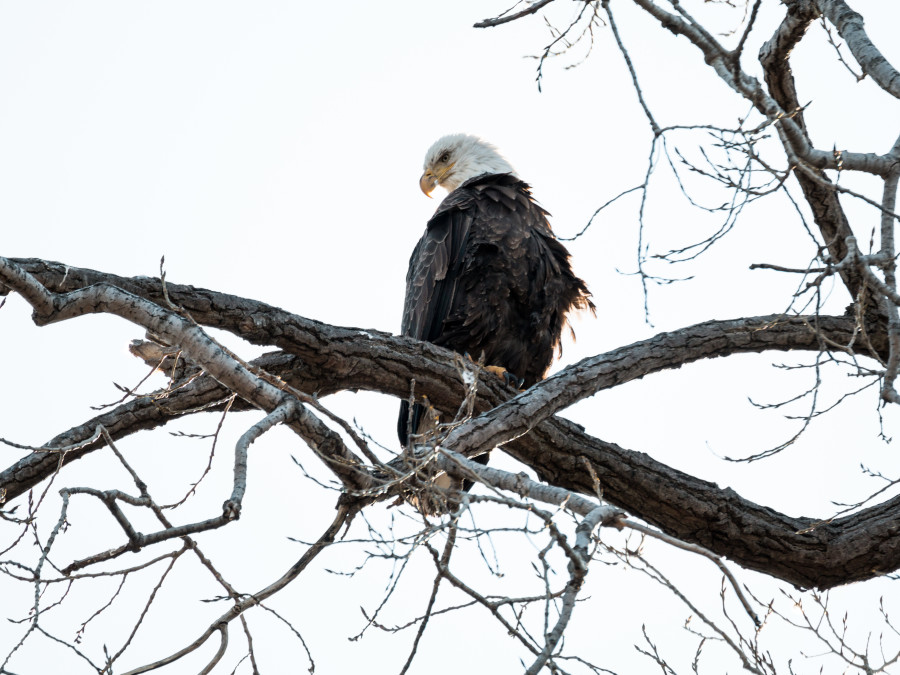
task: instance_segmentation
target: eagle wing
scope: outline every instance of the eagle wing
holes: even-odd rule
[[[473,215],[471,207],[474,195],[461,187],[446,198],[428,223],[425,232],[412,253],[407,274],[405,299],[401,329],[403,335],[434,343],[442,335],[444,322],[450,314],[454,302]],[[416,430],[423,413],[421,405],[415,404],[411,421],[408,401],[403,400],[398,421],[398,434],[403,445],[408,443],[408,428]]]
[[[401,330],[404,335],[431,342],[435,341],[442,333],[444,320],[449,316],[454,297],[472,218],[470,210],[466,208],[473,198],[466,194],[454,195],[455,199],[448,197],[428,223],[427,228],[412,254],[407,275],[405,300]]]

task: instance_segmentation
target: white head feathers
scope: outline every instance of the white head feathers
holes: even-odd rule
[[[467,180],[486,173],[515,173],[514,169],[493,145],[475,136],[463,134],[451,134],[438,139],[427,151],[424,164],[424,172],[420,180],[420,187],[428,196],[437,184],[451,192]]]

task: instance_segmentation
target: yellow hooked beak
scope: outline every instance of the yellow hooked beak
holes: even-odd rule
[[[446,176],[450,173],[456,163],[454,162],[446,166],[443,170],[436,174],[430,169],[426,170],[421,177],[419,182],[421,191],[427,196],[431,198],[431,193],[434,189],[436,185],[441,184]]]
[[[431,193],[434,189],[438,180],[430,170],[422,174],[419,183],[420,187],[423,193],[431,199]]]

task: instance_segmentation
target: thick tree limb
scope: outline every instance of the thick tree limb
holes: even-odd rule
[[[600,478],[605,499],[677,538],[699,544],[746,567],[763,571],[800,586],[828,587],[874,576],[900,567],[900,551],[892,545],[900,498],[818,527],[815,519],[789,517],[744,499],[732,491],[675,470],[647,456],[589,436],[574,424],[551,417],[552,413],[591,393],[700,359],[767,351],[820,350],[824,343],[849,344],[855,333],[854,319],[846,317],[786,317],[775,315],[730,321],[712,321],[657,336],[583,361],[500,406],[511,392],[489,377],[479,384],[478,412],[496,409],[465,424],[468,434],[449,437],[447,447],[468,454],[489,450],[492,443],[508,441],[502,449],[535,470],[548,483],[586,494],[595,492],[590,469]],[[413,376],[418,388],[440,410],[455,412],[464,393],[450,352],[431,345],[374,331],[328,326],[247,299],[169,284],[169,295],[182,306],[199,308],[194,318],[232,331],[261,344],[279,343],[294,354],[270,354],[253,363],[298,389],[322,395],[349,388],[368,389],[404,398]],[[54,438],[48,446],[66,445],[89,439],[100,422],[114,439],[166,423],[172,416],[224,401],[230,393],[205,376],[157,401],[139,398]],[[0,474],[0,485],[12,499],[56,470],[60,458],[52,453],[34,453]],[[70,270],[64,281],[61,265],[32,261],[27,265],[43,283],[67,285],[114,278],[87,270]],[[159,280],[122,280],[136,291],[158,294]],[[885,350],[885,335],[873,327],[870,331],[876,350]],[[63,457],[65,463],[103,445],[97,442]],[[536,417],[527,425],[516,419],[525,412]]]
[[[248,370],[247,366],[209,337],[195,322],[167,309],[168,301],[158,303],[109,283],[101,281],[90,285],[62,292],[51,291],[43,287],[37,279],[14,262],[0,256],[0,282],[21,293],[33,306],[35,324],[44,325],[94,313],[109,313],[130,321],[160,336],[170,344],[178,345],[193,362],[203,364],[203,370],[231,391],[261,409],[271,413],[291,397],[276,386]],[[355,469],[363,462],[347,448],[339,436],[302,406],[296,406],[288,425],[317,452],[347,487],[360,490],[369,487],[366,476]]]

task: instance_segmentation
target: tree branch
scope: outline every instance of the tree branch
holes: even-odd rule
[[[855,337],[856,323],[851,317],[788,317],[776,315],[729,321],[712,321],[667,333],[582,361],[502,405],[512,392],[493,377],[480,379],[476,412],[498,409],[465,424],[471,434],[454,436],[446,447],[467,454],[490,450],[493,442],[505,442],[503,450],[536,471],[545,482],[584,494],[596,494],[587,466],[600,478],[604,498],[676,538],[698,544],[744,566],[766,572],[800,586],[825,588],[875,576],[900,567],[900,550],[889,545],[900,504],[899,498],[825,524],[814,518],[792,518],[746,500],[731,491],[673,469],[642,454],[592,437],[572,423],[552,417],[552,413],[594,392],[701,359],[767,351],[803,350],[818,351],[826,344],[849,345]],[[437,409],[453,414],[466,393],[449,350],[376,331],[328,326],[247,299],[169,284],[169,295],[184,307],[198,307],[197,318],[257,342],[283,345],[295,354],[269,354],[255,363],[299,390],[323,396],[347,388],[374,390],[403,398],[408,395],[409,381],[415,376],[418,393],[426,395]],[[150,398],[131,401],[57,437],[54,444],[69,445],[91,437],[99,420],[114,438],[164,424],[171,416],[226,400],[230,393],[202,376],[166,397],[163,408]],[[53,453],[33,453],[0,474],[0,489],[6,488],[10,499],[54,473],[61,459]],[[875,348],[887,356],[886,333],[874,325],[866,327]],[[29,268],[43,268],[42,283],[53,282],[62,266],[31,261]],[[86,270],[70,270],[66,285],[74,278],[98,280],[107,276]],[[124,280],[135,289],[145,287],[158,294],[158,280]],[[103,445],[97,441],[62,457],[65,463]],[[516,410],[538,416],[529,425],[515,420]],[[247,404],[237,401],[234,409],[247,409]],[[771,555],[774,546],[783,554]]]
[[[291,396],[249,370],[247,366],[206,334],[194,320],[186,318],[166,308],[170,303],[160,304],[104,281],[62,292],[39,292],[37,279],[11,260],[0,257],[0,277],[11,289],[36,302],[34,320],[40,326],[94,313],[109,313],[130,321],[162,337],[167,343],[179,346],[190,360],[203,365],[203,369],[225,387],[262,410],[272,412]],[[361,490],[369,487],[366,474],[357,469],[364,464],[343,442],[339,436],[302,406],[296,406],[289,427],[307,442],[348,487]],[[164,295],[168,289],[160,283]]]
[[[854,57],[862,68],[864,73],[868,75],[884,90],[896,98],[900,99],[900,75],[874,45],[866,33],[862,16],[853,10],[842,0],[814,0],[818,9],[837,29],[839,34],[845,41]]]
[[[809,2],[795,2],[789,6],[787,13],[773,35],[760,50],[759,59],[764,71],[765,82],[772,96],[783,110],[794,111],[793,119],[800,131],[811,145],[806,129],[804,114],[798,99],[793,74],[789,60],[790,53],[803,37],[817,15],[816,9]],[[809,168],[821,182],[812,179],[806,172],[800,171],[793,172],[801,188],[833,261],[841,261],[847,256],[846,238],[853,233],[836,191],[830,188],[831,181],[821,169]],[[851,266],[841,270],[841,278],[853,299],[858,298],[865,285],[858,270]]]
[[[509,14],[490,19],[486,19],[473,25],[476,28],[482,28],[493,27],[514,21],[521,18],[535,13],[555,0],[535,0],[525,9],[513,14]]]
[[[676,35],[684,36],[702,52],[705,60],[728,86],[752,103],[754,107],[770,121],[777,124],[783,133],[783,140],[792,154],[810,166],[820,169],[836,169],[855,170],[885,176],[891,169],[893,158],[872,153],[842,152],[838,161],[833,152],[820,150],[811,145],[804,132],[792,118],[795,111],[782,109],[774,99],[766,93],[758,81],[731,63],[731,52],[725,49],[698,23],[691,19],[686,12],[680,10],[680,16],[667,12],[650,0],[632,0],[640,7],[659,21],[660,25]],[[681,7],[678,3],[673,2],[677,9]]]

